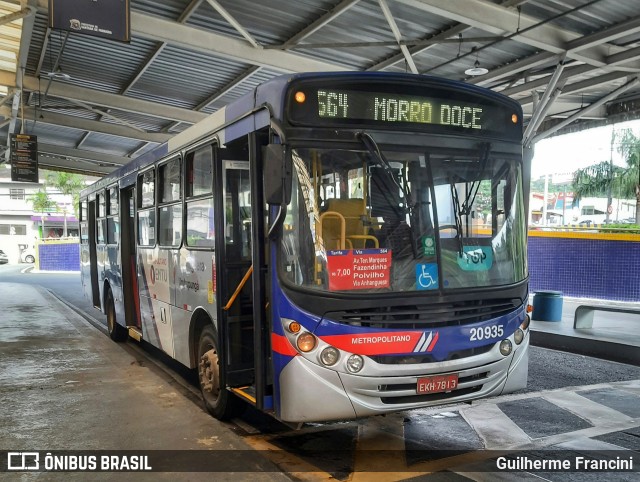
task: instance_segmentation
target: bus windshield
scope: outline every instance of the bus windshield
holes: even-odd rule
[[[280,271],[287,284],[314,290],[351,293],[434,291],[505,285],[521,282],[526,276],[526,234],[520,161],[514,157],[492,152],[488,143],[479,143],[476,149],[444,148],[380,149],[370,137],[361,149],[293,148],[293,190],[282,232]]]

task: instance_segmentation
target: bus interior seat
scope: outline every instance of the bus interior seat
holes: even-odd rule
[[[345,249],[351,249],[355,248],[360,249],[365,248],[367,241],[371,241],[374,247],[378,247],[378,240],[370,234],[371,221],[368,215],[365,200],[360,198],[344,199],[327,199],[327,210],[321,221],[322,225],[322,233],[328,249],[340,249],[341,233],[341,222],[340,215],[345,221]],[[339,216],[333,215],[335,213]]]

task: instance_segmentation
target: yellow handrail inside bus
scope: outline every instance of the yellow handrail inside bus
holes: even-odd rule
[[[228,302],[223,308],[224,311],[228,311],[231,307],[235,301],[244,286],[251,275],[253,271],[253,265],[251,265],[238,285],[235,291],[231,297]]]

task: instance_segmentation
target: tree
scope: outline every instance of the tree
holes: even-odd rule
[[[44,238],[44,217],[46,213],[56,208],[56,203],[51,199],[46,191],[40,190],[27,199],[32,203],[33,212],[38,212],[42,214],[41,218],[42,238]]]
[[[623,198],[636,198],[636,223],[640,224],[640,172],[639,168],[640,152],[640,138],[636,137],[631,130],[627,129],[618,134],[620,139],[617,145],[617,150],[625,159],[626,167],[615,166],[609,161],[604,161],[589,167],[577,170],[574,175],[573,182],[574,199],[578,200],[583,197],[605,195],[609,192],[614,192]]]
[[[47,183],[60,191],[64,196],[72,196],[74,213],[77,219],[78,215],[79,193],[86,186],[82,177],[76,174],[65,172],[54,172],[47,174]],[[64,208],[64,231],[63,236],[67,238],[67,224],[66,220],[67,212]]]
[[[640,224],[640,138],[635,136],[630,129],[625,129],[622,134],[621,140],[617,151],[625,158],[627,165],[619,179],[614,185],[622,197],[631,198],[636,197],[636,224]]]

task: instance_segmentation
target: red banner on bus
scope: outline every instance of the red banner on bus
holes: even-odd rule
[[[329,290],[334,291],[364,289],[389,288],[390,282],[391,250],[383,248],[378,249],[333,250],[327,252],[327,262],[329,277]]]

